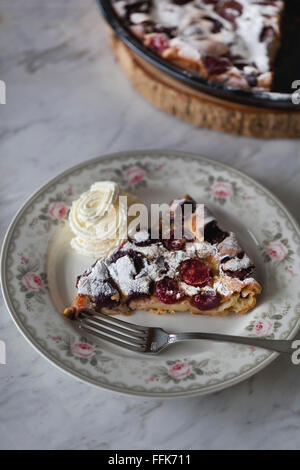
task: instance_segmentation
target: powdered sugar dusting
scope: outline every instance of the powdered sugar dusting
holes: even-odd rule
[[[104,262],[100,260],[91,269],[88,275],[81,276],[78,282],[78,292],[81,294],[89,295],[97,297],[101,294],[102,295],[110,297],[118,293],[114,286],[109,282],[109,278],[110,279],[108,270]]]
[[[195,295],[200,292],[200,288],[198,287],[193,286],[189,285],[184,282],[180,282],[179,284],[180,288],[187,296],[191,296]]]
[[[140,231],[135,233],[132,238],[134,241],[138,243],[145,242],[149,239],[149,234],[147,230],[140,230]]]
[[[149,292],[149,287],[151,280],[148,276],[137,276],[137,271],[133,261],[127,254],[117,260],[116,263],[109,265],[109,271],[112,278],[119,287],[121,291],[124,295],[127,295],[134,292],[134,293],[145,294]]]
[[[136,234],[119,249],[115,250],[106,260],[100,260],[78,280],[78,293],[97,297],[98,295],[111,296],[120,292],[125,297],[133,295],[149,295],[152,284],[166,277],[178,280],[180,289],[186,296],[191,297],[202,291],[217,293],[223,297],[227,297],[234,292],[240,292],[243,286],[256,281],[252,279],[241,280],[237,277],[227,276],[225,271],[236,272],[246,269],[253,265],[248,256],[244,253],[234,233],[230,232],[224,240],[218,244],[212,244],[206,241],[187,241],[182,250],[169,251],[162,241],[150,241],[148,231],[141,231]],[[214,273],[212,277],[212,283],[203,287],[196,287],[187,284],[180,279],[180,268],[183,262],[195,257],[214,265]],[[206,221],[216,220],[206,209]],[[225,256],[231,259],[222,263]],[[148,243],[143,246],[138,244]]]
[[[215,247],[207,242],[199,243],[196,242],[194,245],[195,253],[196,253],[198,257],[203,258],[210,256],[217,256],[217,251]]]
[[[214,287],[215,291],[219,293],[222,296],[226,297],[230,295],[234,292],[234,289],[229,284],[225,283],[220,280],[218,280],[214,282]]]
[[[252,266],[252,263],[249,257],[245,254],[244,254],[243,258],[239,259],[240,258],[235,258],[231,259],[223,264],[223,271],[232,271],[234,272],[242,269],[246,269],[251,266]]]

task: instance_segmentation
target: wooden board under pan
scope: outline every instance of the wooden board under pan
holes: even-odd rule
[[[167,75],[147,62],[132,51],[112,32],[110,32],[110,42],[117,58],[122,68],[130,80],[135,89],[154,105],[166,112],[197,126],[226,132],[237,135],[265,138],[293,138],[300,137],[300,112],[291,110],[280,110],[257,107],[235,103],[202,93],[187,86]]]

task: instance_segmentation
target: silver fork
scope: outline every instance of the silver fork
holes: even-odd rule
[[[78,328],[92,335],[128,350],[140,353],[149,354],[157,354],[167,347],[175,343],[190,340],[211,340],[221,342],[227,342],[248,345],[282,353],[286,353],[292,355],[295,350],[293,347],[294,340],[271,340],[263,338],[259,338],[236,336],[212,333],[193,332],[187,333],[170,333],[158,327],[150,327],[132,324],[114,317],[102,314],[90,309],[83,309],[80,313],[78,320]]]

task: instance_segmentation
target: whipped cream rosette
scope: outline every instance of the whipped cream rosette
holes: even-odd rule
[[[78,199],[73,202],[70,212],[69,220],[70,227],[75,236],[71,241],[71,246],[79,253],[90,257],[101,258],[105,257],[113,250],[119,247],[127,237],[127,229],[131,219],[127,215],[128,208],[133,204],[139,202],[137,198],[120,191],[118,184],[106,181],[101,181],[93,184],[88,191],[84,192]]]

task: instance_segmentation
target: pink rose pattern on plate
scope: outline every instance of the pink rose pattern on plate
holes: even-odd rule
[[[273,333],[274,329],[274,325],[272,321],[267,319],[265,320],[257,320],[254,325],[254,330],[256,335],[260,337],[267,336],[271,335]]]
[[[75,343],[74,343],[71,348],[73,355],[76,356],[87,359],[93,356],[95,352],[94,347],[87,343],[79,342]]]
[[[174,361],[167,361],[167,367],[159,366],[161,367],[153,367],[151,370],[152,374],[148,377],[147,381],[152,382],[157,381],[155,382],[169,383],[167,382],[179,383],[182,381],[191,380],[195,380],[197,376],[205,375],[210,376],[217,374],[219,370],[212,368],[208,368],[209,360],[205,360],[198,362],[194,360],[187,361],[187,360],[182,361],[176,360]]]
[[[145,179],[146,174],[144,170],[142,168],[138,167],[131,167],[124,172],[124,176],[125,178],[131,186],[134,186],[141,182]]]
[[[60,201],[57,202],[54,202],[49,205],[48,213],[51,218],[54,219],[61,220],[67,217],[68,209],[64,202]]]
[[[96,369],[97,371],[105,374],[107,371],[105,364],[107,364],[112,360],[105,356],[100,348],[99,344],[91,344],[86,337],[82,336],[78,339],[71,335],[62,336],[58,334],[59,335],[49,335],[49,339],[56,343],[61,351],[64,351],[67,357],[72,357],[83,364],[87,364],[88,363]]]
[[[211,199],[218,204],[223,205],[227,202],[233,200],[237,203],[243,200],[251,200],[252,196],[247,193],[244,188],[240,187],[235,181],[230,181],[220,176],[216,178],[211,175],[207,175],[203,174],[202,178],[197,181],[199,185],[203,186],[203,187]]]
[[[213,196],[218,199],[225,199],[231,197],[234,193],[232,185],[229,183],[221,182],[217,182],[212,186],[211,191]]]
[[[39,272],[39,261],[31,262],[29,258],[20,253],[19,255],[20,259],[20,263],[18,266],[18,273],[16,277],[18,279],[21,292],[24,292],[25,296],[25,307],[29,312],[32,308],[32,301],[34,300],[41,304],[45,304],[45,297],[47,285],[47,277],[45,272]]]
[[[191,371],[191,369],[188,363],[184,362],[180,363],[177,363],[173,365],[169,368],[169,374],[176,379],[184,377],[190,375]]]
[[[40,214],[31,221],[29,225],[32,229],[36,228],[40,230],[42,228],[45,232],[49,232],[50,229],[53,224],[56,225],[67,218],[70,205],[71,205],[72,199],[74,199],[73,195],[73,191],[71,187],[68,187],[63,193],[59,193],[54,197],[49,199],[48,203],[40,209]]]
[[[165,167],[165,164],[147,163],[143,162],[139,162],[135,165],[130,165],[126,164],[116,169],[108,168],[104,170],[102,175],[102,179],[107,179],[115,181],[124,189],[134,189],[138,188],[147,187],[149,179],[154,180],[159,179],[160,176]]]
[[[288,252],[287,248],[280,242],[277,242],[273,241],[266,246],[266,251],[270,258],[281,261],[282,260],[287,256]]]
[[[106,374],[110,373],[112,359],[104,355],[98,344],[92,344],[86,337],[82,336],[78,339],[71,335],[63,335],[50,333],[48,337],[51,341],[57,344],[59,349],[65,353],[67,357],[71,357],[83,364],[89,364],[94,367],[96,371],[102,374]],[[145,378],[146,382],[161,382],[166,383],[170,381],[176,383],[187,380],[195,380],[196,376],[203,375],[211,376],[218,373],[220,369],[209,367],[209,360],[205,360],[198,362],[194,360],[188,361],[186,360],[182,361],[174,361],[167,361],[167,367],[154,367],[151,375]]]
[[[28,272],[23,276],[22,280],[26,287],[30,290],[34,291],[38,291],[43,287],[44,283],[42,279],[38,274],[32,272]]]
[[[104,374],[109,373],[109,369],[112,360],[104,355],[98,344],[92,344],[86,337],[82,336],[76,340],[74,336],[70,335],[61,336],[60,334],[54,334],[52,333],[47,336],[50,340],[58,345],[59,349],[65,353],[67,357],[71,357],[83,364],[89,364],[94,367],[97,372]],[[183,380],[194,380],[197,375],[203,375],[212,376],[220,371],[215,368],[208,368],[209,360],[204,360],[200,362],[194,360],[186,361],[167,361],[167,367],[154,367],[151,375],[145,378],[145,382],[155,382],[160,381],[165,383],[170,382],[178,383]]]
[[[246,328],[246,330],[259,337],[266,337],[270,339],[274,339],[276,331],[282,326],[282,321],[284,316],[288,314],[290,307],[288,303],[284,310],[281,312],[276,311],[276,307],[273,306],[269,308],[269,312],[265,312],[258,318],[250,321],[249,325]]]
[[[276,227],[278,231],[275,232],[275,234],[268,230],[263,230],[262,233],[266,237],[261,246],[262,254],[263,258],[266,263],[272,261],[274,264],[287,263],[286,269],[292,269],[289,265],[293,260],[294,253],[291,249],[289,245],[289,241],[283,237],[281,228],[278,223]]]

